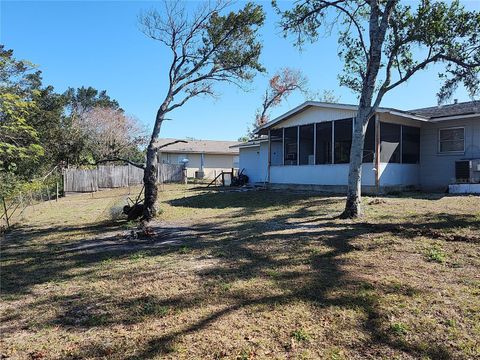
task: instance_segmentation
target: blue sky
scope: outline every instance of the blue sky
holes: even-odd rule
[[[137,17],[140,12],[161,5],[157,2],[125,1],[57,1],[49,2],[1,1],[1,14],[0,41],[8,48],[13,48],[16,57],[32,61],[42,70],[45,84],[52,84],[61,93],[68,87],[92,86],[98,89],[105,89],[129,113],[137,117],[151,130],[158,105],[163,98],[167,79],[168,54],[159,43],[146,37],[138,30]],[[255,111],[259,105],[270,75],[280,68],[286,66],[301,69],[308,78],[310,87],[312,91],[333,90],[343,103],[356,103],[356,96],[348,89],[339,87],[337,76],[341,71],[342,65],[337,56],[336,37],[322,38],[315,44],[306,46],[301,53],[292,46],[290,41],[282,37],[276,25],[278,18],[271,8],[270,1],[262,1],[267,14],[267,21],[261,32],[261,38],[264,45],[261,61],[270,74],[256,76],[247,93],[227,84],[216,85],[216,90],[221,94],[218,99],[204,98],[194,99],[170,115],[173,120],[165,122],[161,133],[162,137],[235,140],[246,132],[247,126],[252,123]],[[435,93],[439,86],[435,68],[416,75],[412,80],[388,94],[381,105],[405,109],[436,105]],[[293,95],[282,105],[272,111],[272,118],[303,102],[303,95]],[[465,91],[461,89],[453,96],[461,101],[469,101]],[[468,7],[480,10],[480,1],[468,1]],[[288,7],[290,2],[280,2],[281,7]],[[194,8],[196,1],[189,1],[188,5]]]

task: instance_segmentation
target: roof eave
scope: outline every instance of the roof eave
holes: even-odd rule
[[[272,120],[258,128],[255,133],[258,134],[263,134],[263,131],[268,129],[277,124],[300,112],[309,107],[314,106],[326,108],[332,108],[336,109],[345,110],[357,111],[358,107],[355,105],[338,104],[326,103],[311,101],[307,101],[284,114]],[[415,120],[427,122],[429,119],[425,117],[391,109],[378,108],[376,113],[390,113],[390,114],[408,118]]]
[[[258,128],[255,132],[257,134],[262,134],[262,130],[265,130],[282,121],[309,107],[314,106],[326,108],[331,108],[335,109],[346,110],[357,111],[357,105],[340,104],[328,103],[313,101],[307,101],[285,113],[270,121]]]
[[[431,118],[430,122],[436,122],[448,120],[458,120],[462,119],[471,118],[480,117],[480,113],[471,113],[469,114],[454,115],[450,116],[438,117]]]
[[[427,122],[429,121],[429,118],[417,115],[405,113],[400,111],[397,111],[389,109],[383,109],[379,108],[377,111],[377,113],[387,113],[393,115],[411,119],[420,121]]]
[[[222,155],[233,155],[238,154],[238,151],[223,152],[213,151],[197,151],[177,150],[163,150],[163,149],[158,152],[160,153],[170,153],[189,154],[203,154]]]

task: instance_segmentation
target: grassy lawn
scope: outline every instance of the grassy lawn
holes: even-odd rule
[[[72,359],[95,358],[130,359],[162,358],[173,359],[393,359],[467,359],[480,358],[480,197],[413,194],[393,197],[365,198],[366,216],[358,221],[347,221],[334,218],[342,210],[344,198],[313,193],[260,191],[250,192],[220,192],[169,185],[160,195],[162,212],[147,238],[138,237],[131,229],[133,224],[111,219],[111,209],[123,205],[126,190],[107,191],[91,195],[76,195],[29,209],[25,220],[2,240],[1,267],[1,328],[0,355],[16,359]]]

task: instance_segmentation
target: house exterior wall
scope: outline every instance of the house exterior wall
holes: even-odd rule
[[[264,142],[256,146],[248,147],[244,148],[240,148],[240,153],[239,157],[240,165],[239,170],[245,169],[242,172],[249,177],[249,183],[265,182],[269,180],[267,179],[268,173],[267,174],[268,165],[268,142]]]
[[[380,187],[391,188],[413,187],[428,191],[437,190],[444,190],[455,180],[455,160],[480,159],[480,117],[435,122],[412,119],[388,113],[378,113],[379,122],[400,124],[420,128],[420,164],[380,163]],[[271,184],[298,185],[341,186],[341,191],[346,188],[349,164],[304,165],[272,166],[268,175],[268,142],[264,142],[261,147],[251,148],[240,148],[240,168],[246,168],[245,172],[250,178],[251,182],[263,181],[267,178]],[[355,111],[311,107],[277,124],[272,128],[279,129],[294,126],[348,118],[355,116]],[[451,127],[465,127],[465,152],[453,154],[440,154],[438,150],[439,138],[439,129]],[[371,187],[375,186],[375,172],[373,163],[364,163],[362,169],[362,186]],[[272,161],[276,153],[283,153],[279,151],[272,150]],[[282,147],[281,142],[274,145]]]
[[[270,171],[270,182],[274,184],[290,184],[313,185],[338,186],[343,186],[347,185],[349,166],[349,164],[328,164],[324,165],[310,165],[288,166],[271,166]],[[372,164],[363,164],[362,171],[362,185],[375,186],[375,177]]]
[[[350,118],[355,116],[356,112],[350,110],[328,109],[327,108],[321,109],[314,107],[310,107],[286,120],[272,127],[275,129],[293,126],[310,124],[318,122],[328,121],[341,119]]]
[[[422,189],[433,191],[444,191],[455,179],[455,161],[469,159],[480,159],[480,116],[475,118],[469,118],[457,120],[450,120],[440,121],[436,123],[426,123],[422,124],[421,132],[420,163],[420,182]],[[465,152],[453,154],[440,154],[438,149],[439,139],[439,130],[451,127],[465,127]]]
[[[270,183],[287,184],[318,185],[335,186],[346,186],[348,183],[349,164],[328,164],[324,165],[277,166],[272,166],[270,170]],[[419,180],[419,165],[413,164],[394,164],[380,163],[380,186],[389,187],[396,187],[405,186],[414,187],[418,186]],[[362,185],[371,187],[375,186],[375,175],[374,164],[370,163],[366,163],[362,165]]]
[[[232,168],[238,168],[238,155],[234,154],[204,154],[204,168],[205,178],[212,179],[223,170],[224,171],[231,171]],[[163,163],[178,164],[181,160],[185,158],[189,160],[187,164],[187,177],[194,177],[196,171],[199,171],[201,166],[201,154],[195,153],[161,153],[160,160]]]
[[[275,184],[292,184],[309,185],[332,186],[341,186],[343,190],[348,182],[348,178],[349,164],[327,164],[323,165],[308,165],[270,166],[270,183]],[[418,187],[420,178],[419,171],[419,165],[415,164],[402,164],[380,163],[380,186],[389,187],[400,187],[405,186],[414,187]],[[312,107],[305,110],[278,124],[274,128],[279,128],[350,118],[356,115],[355,111]],[[362,185],[368,187],[375,187],[375,171],[373,163],[366,163],[362,165]],[[380,121],[420,127],[420,121],[405,119],[399,116],[387,114],[379,114]],[[268,150],[267,152],[267,163],[268,161]]]

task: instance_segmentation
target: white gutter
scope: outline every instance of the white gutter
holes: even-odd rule
[[[246,148],[259,147],[260,145],[260,143],[251,143],[253,144],[248,144],[236,146],[239,148]]]
[[[470,118],[479,117],[480,119],[480,113],[476,113],[474,114],[458,115],[442,117],[434,118],[429,121],[432,122],[438,122],[446,120],[453,120]]]
[[[398,111],[378,108],[377,113],[388,113],[392,115],[408,118],[415,120],[427,122],[429,122],[429,119],[425,117],[411,114],[405,113]]]

